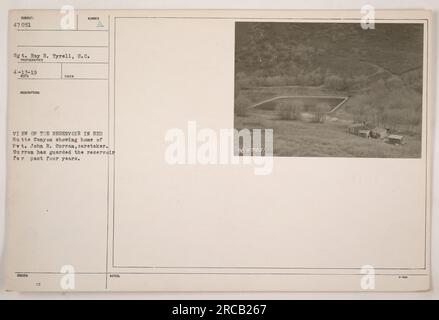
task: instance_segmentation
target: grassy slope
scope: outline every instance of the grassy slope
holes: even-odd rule
[[[302,122],[303,121],[278,120],[274,114],[270,116],[256,112],[250,112],[248,116],[243,117],[235,116],[235,127],[239,130],[243,128],[255,127],[274,130],[274,156],[292,156],[313,157],[317,156],[326,157],[363,157],[386,158],[415,158],[420,156],[421,148],[421,140],[408,136],[406,138],[406,144],[402,146],[394,146],[375,139],[366,139],[347,133],[345,125],[338,123],[325,123],[321,124]]]

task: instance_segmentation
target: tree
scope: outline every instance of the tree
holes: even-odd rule
[[[330,109],[329,103],[321,102],[316,104],[315,109],[314,115],[313,122],[318,123],[323,123],[325,120],[326,114]]]
[[[302,101],[282,101],[279,105],[279,110],[280,118],[284,120],[296,120],[300,119],[301,112],[303,111],[303,107],[304,105]]]
[[[329,75],[325,80],[325,86],[331,89],[336,90],[342,90],[346,89],[346,85],[345,80],[341,77],[337,75]]]

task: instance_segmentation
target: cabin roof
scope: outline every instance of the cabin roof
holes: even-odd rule
[[[403,139],[403,136],[399,135],[391,135],[387,138],[392,139],[400,140]]]

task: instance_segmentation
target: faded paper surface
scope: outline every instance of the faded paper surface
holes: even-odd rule
[[[61,285],[68,275],[74,274],[74,290],[109,291],[357,291],[362,290],[365,266],[373,267],[375,291],[411,291],[429,289],[429,175],[430,132],[428,90],[429,13],[421,11],[377,12],[377,23],[415,23],[423,25],[422,152],[415,158],[337,157],[273,157],[269,175],[255,175],[255,164],[202,164],[198,162],[172,165],[166,159],[168,130],[177,129],[185,134],[185,148],[190,158],[190,131],[208,128],[219,134],[222,129],[234,129],[235,59],[235,25],[237,21],[326,23],[331,22],[360,23],[360,12],[166,11],[80,11],[73,13],[69,30],[61,28],[59,11],[14,11],[10,12],[9,73],[8,236],[7,265],[8,289],[23,291],[51,291],[72,290]]]

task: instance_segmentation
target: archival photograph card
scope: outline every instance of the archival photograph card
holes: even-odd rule
[[[359,11],[143,10],[64,10],[12,10],[9,15],[8,78],[7,230],[6,276],[8,291],[273,291],[424,291],[430,288],[430,175],[431,142],[430,65],[430,11],[378,11],[365,14]]]

